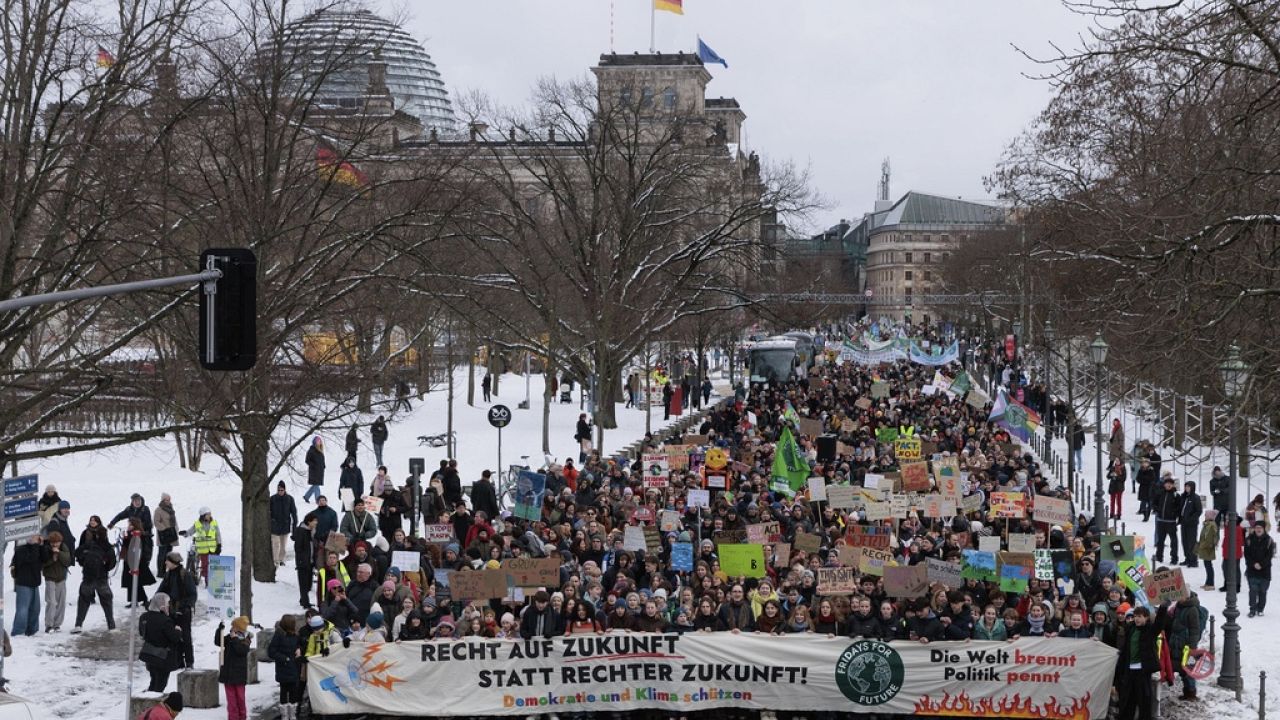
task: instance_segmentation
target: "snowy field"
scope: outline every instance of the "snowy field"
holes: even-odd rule
[[[158,439],[147,443],[23,464],[20,473],[39,473],[41,490],[51,483],[71,505],[70,525],[78,535],[94,513],[107,521],[126,506],[133,491],[141,493],[153,509],[163,491],[171,494],[181,528],[190,528],[201,505],[210,507],[224,537],[224,554],[239,556],[240,515],[238,479],[213,455],[205,454],[200,474],[179,468],[173,439]],[[81,635],[71,635],[81,569],[72,567],[67,585],[69,607],[61,633],[13,638],[14,654],[4,662],[10,691],[40,706],[45,718],[87,720],[124,718],[127,679],[128,615],[118,569],[112,581],[118,630],[109,633],[100,606],[91,607]],[[420,447],[416,437],[446,432],[446,396],[443,387],[413,402],[413,411],[390,417],[384,460],[398,485],[408,475],[408,457],[424,457],[428,473],[447,457],[446,447]],[[489,425],[477,376],[476,408],[466,406],[466,368],[455,375],[454,419],[460,475],[467,486],[485,469],[498,470],[497,431]],[[524,377],[504,374],[493,402],[511,407],[514,418],[502,434],[502,465],[517,463],[524,454],[536,468],[541,462],[542,377],[531,378],[532,410],[516,409],[525,392]],[[273,584],[255,583],[255,621],[268,628],[283,614],[300,612],[290,544],[289,559]],[[551,403],[549,446],[558,462],[579,455],[574,430],[580,410],[576,391],[573,404]],[[605,431],[604,452],[616,451],[644,436],[646,412],[617,405],[618,430]],[[325,491],[335,506],[345,427],[321,434],[325,442],[327,467]],[[217,668],[217,651],[212,642],[216,623],[198,619],[192,628],[198,668]],[[261,682],[246,689],[251,714],[275,705],[277,689],[271,664],[260,665]],[[298,504],[300,517],[309,509],[301,498],[306,489],[305,445],[281,476]],[[377,469],[366,429],[362,427],[359,460],[367,487]],[[227,717],[225,708],[184,710],[182,720],[210,720]],[[134,662],[134,689],[144,690],[149,680],[141,662]],[[5,608],[13,608],[14,593],[11,580],[5,587]],[[665,425],[660,408],[654,411],[652,426],[655,431]],[[12,610],[5,613],[6,629],[12,626]],[[176,673],[170,677],[169,690],[176,689]],[[184,537],[181,550],[185,556],[188,544]],[[363,426],[377,415],[360,419]]]

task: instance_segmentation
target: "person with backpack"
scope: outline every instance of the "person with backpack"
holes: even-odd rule
[[[280,720],[297,720],[297,707],[302,698],[302,645],[298,632],[296,616],[288,613],[282,616],[276,627],[268,646],[267,656],[275,665],[275,679],[280,688]]]
[[[110,573],[116,562],[115,552],[108,539],[106,529],[99,516],[93,514],[81,535],[75,555],[76,561],[82,568],[82,579],[79,587],[76,620],[71,634],[80,633],[90,605],[94,602],[95,593],[103,610],[109,630],[114,630],[116,626],[113,614],[113,596],[109,581]]]
[[[1198,646],[1202,634],[1208,622],[1209,612],[1201,604],[1196,593],[1192,590],[1188,597],[1172,604],[1168,612],[1170,619],[1168,631],[1168,638],[1172,660],[1182,681],[1183,692],[1180,699],[1190,701],[1197,701],[1197,691],[1196,680],[1186,673],[1185,657]]]
[[[170,615],[183,634],[183,654],[185,667],[190,668],[194,667],[194,655],[191,626],[198,599],[197,584],[195,578],[183,565],[183,558],[179,552],[174,551],[167,554],[164,560],[164,571],[157,591],[170,596]]]
[[[151,599],[148,609],[139,619],[138,632],[143,640],[138,659],[143,661],[150,675],[149,692],[164,693],[171,672],[182,666],[182,633],[169,615],[170,607],[168,594],[157,592]]]
[[[221,622],[215,632],[214,644],[220,646],[219,682],[223,684],[227,707],[227,720],[247,720],[247,707],[245,701],[245,688],[248,683],[248,655],[250,651],[251,639],[248,634],[249,618],[245,616],[239,616],[232,620],[230,630],[224,634],[225,626]]]

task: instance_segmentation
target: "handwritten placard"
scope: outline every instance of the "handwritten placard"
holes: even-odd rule
[[[1067,500],[1043,495],[1036,495],[1033,501],[1033,513],[1035,521],[1055,525],[1066,525],[1072,523],[1071,503]]]
[[[826,488],[826,494],[828,503],[834,508],[843,509],[853,509],[858,505],[856,489],[851,486],[832,485]]]
[[[858,548],[857,564],[859,571],[865,574],[882,577],[884,568],[896,565],[893,553],[888,550],[883,550],[867,547]]]
[[[927,462],[913,462],[911,463],[902,463],[899,470],[902,480],[902,487],[905,492],[927,492],[931,489],[931,485]]]
[[[560,582],[559,562],[558,558],[513,558],[502,561],[502,569],[511,577],[511,584],[522,587],[553,586],[558,586]]]
[[[420,569],[420,554],[415,551],[393,551],[391,554],[391,567],[397,568],[403,572],[418,572]]]
[[[990,494],[991,517],[1018,519],[1025,517],[1026,513],[1026,494],[1019,492],[1001,492],[997,491]]]
[[[1027,533],[1009,533],[1007,539],[1008,551],[1015,553],[1030,553],[1034,551],[1036,547],[1036,539],[1035,535]]]
[[[797,532],[794,538],[793,543],[793,549],[809,554],[817,553],[821,547],[822,541],[820,536],[815,534],[801,532]]]
[[[822,567],[817,570],[818,584],[817,590],[818,594],[827,596],[834,595],[847,595],[856,592],[858,584],[857,572],[855,568],[849,567]]]
[[[940,582],[949,589],[955,589],[960,587],[962,583],[962,564],[949,562],[934,558],[926,558],[928,578],[930,582]]]
[[[1167,568],[1147,576],[1145,583],[1145,588],[1148,598],[1157,604],[1161,604],[1171,601],[1183,600],[1189,597],[1189,589],[1187,588],[1182,568]]]
[[[825,478],[819,476],[815,476],[808,479],[808,487],[810,500],[815,501],[826,501],[827,499]]]
[[[895,598],[916,598],[924,594],[928,588],[928,580],[927,567],[923,565],[916,565],[912,566],[897,566],[884,568],[884,586],[886,594]]]

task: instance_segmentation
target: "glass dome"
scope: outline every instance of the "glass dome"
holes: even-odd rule
[[[355,57],[342,60],[340,70],[331,72],[321,85],[318,102],[323,106],[358,107],[367,90],[369,79],[367,64],[377,51],[386,65],[386,84],[397,109],[419,118],[426,128],[434,128],[442,132],[456,131],[456,121],[447,89],[435,64],[423,46],[401,27],[365,9],[341,10],[326,9],[307,15],[291,25],[285,40],[285,50],[303,53],[311,58],[308,65],[318,73],[324,71],[326,59],[349,54]]]

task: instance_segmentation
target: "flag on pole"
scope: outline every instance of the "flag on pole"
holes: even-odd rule
[[[336,151],[325,143],[318,143],[316,150],[316,160],[319,171],[323,174],[327,175],[336,182],[353,187],[364,187],[368,185],[368,177],[353,164],[340,158]]]
[[[669,12],[683,16],[682,0],[654,0],[654,9]]]
[[[96,60],[96,66],[99,68],[111,68],[116,62],[114,55],[100,45],[97,47]]]
[[[784,425],[779,439],[775,447],[772,469],[773,478],[785,480],[792,491],[797,491],[803,487],[811,473],[809,464],[801,452],[789,426]]]
[[[726,69],[729,67],[726,61],[711,48],[698,36],[698,41],[697,53],[701,61],[705,64],[709,64],[718,63],[723,65]]]
[[[1004,428],[1024,442],[1028,441],[1031,435],[1040,426],[1040,418],[1038,413],[1014,399],[1009,397],[1005,390],[1001,389],[992,410],[989,419]]]

